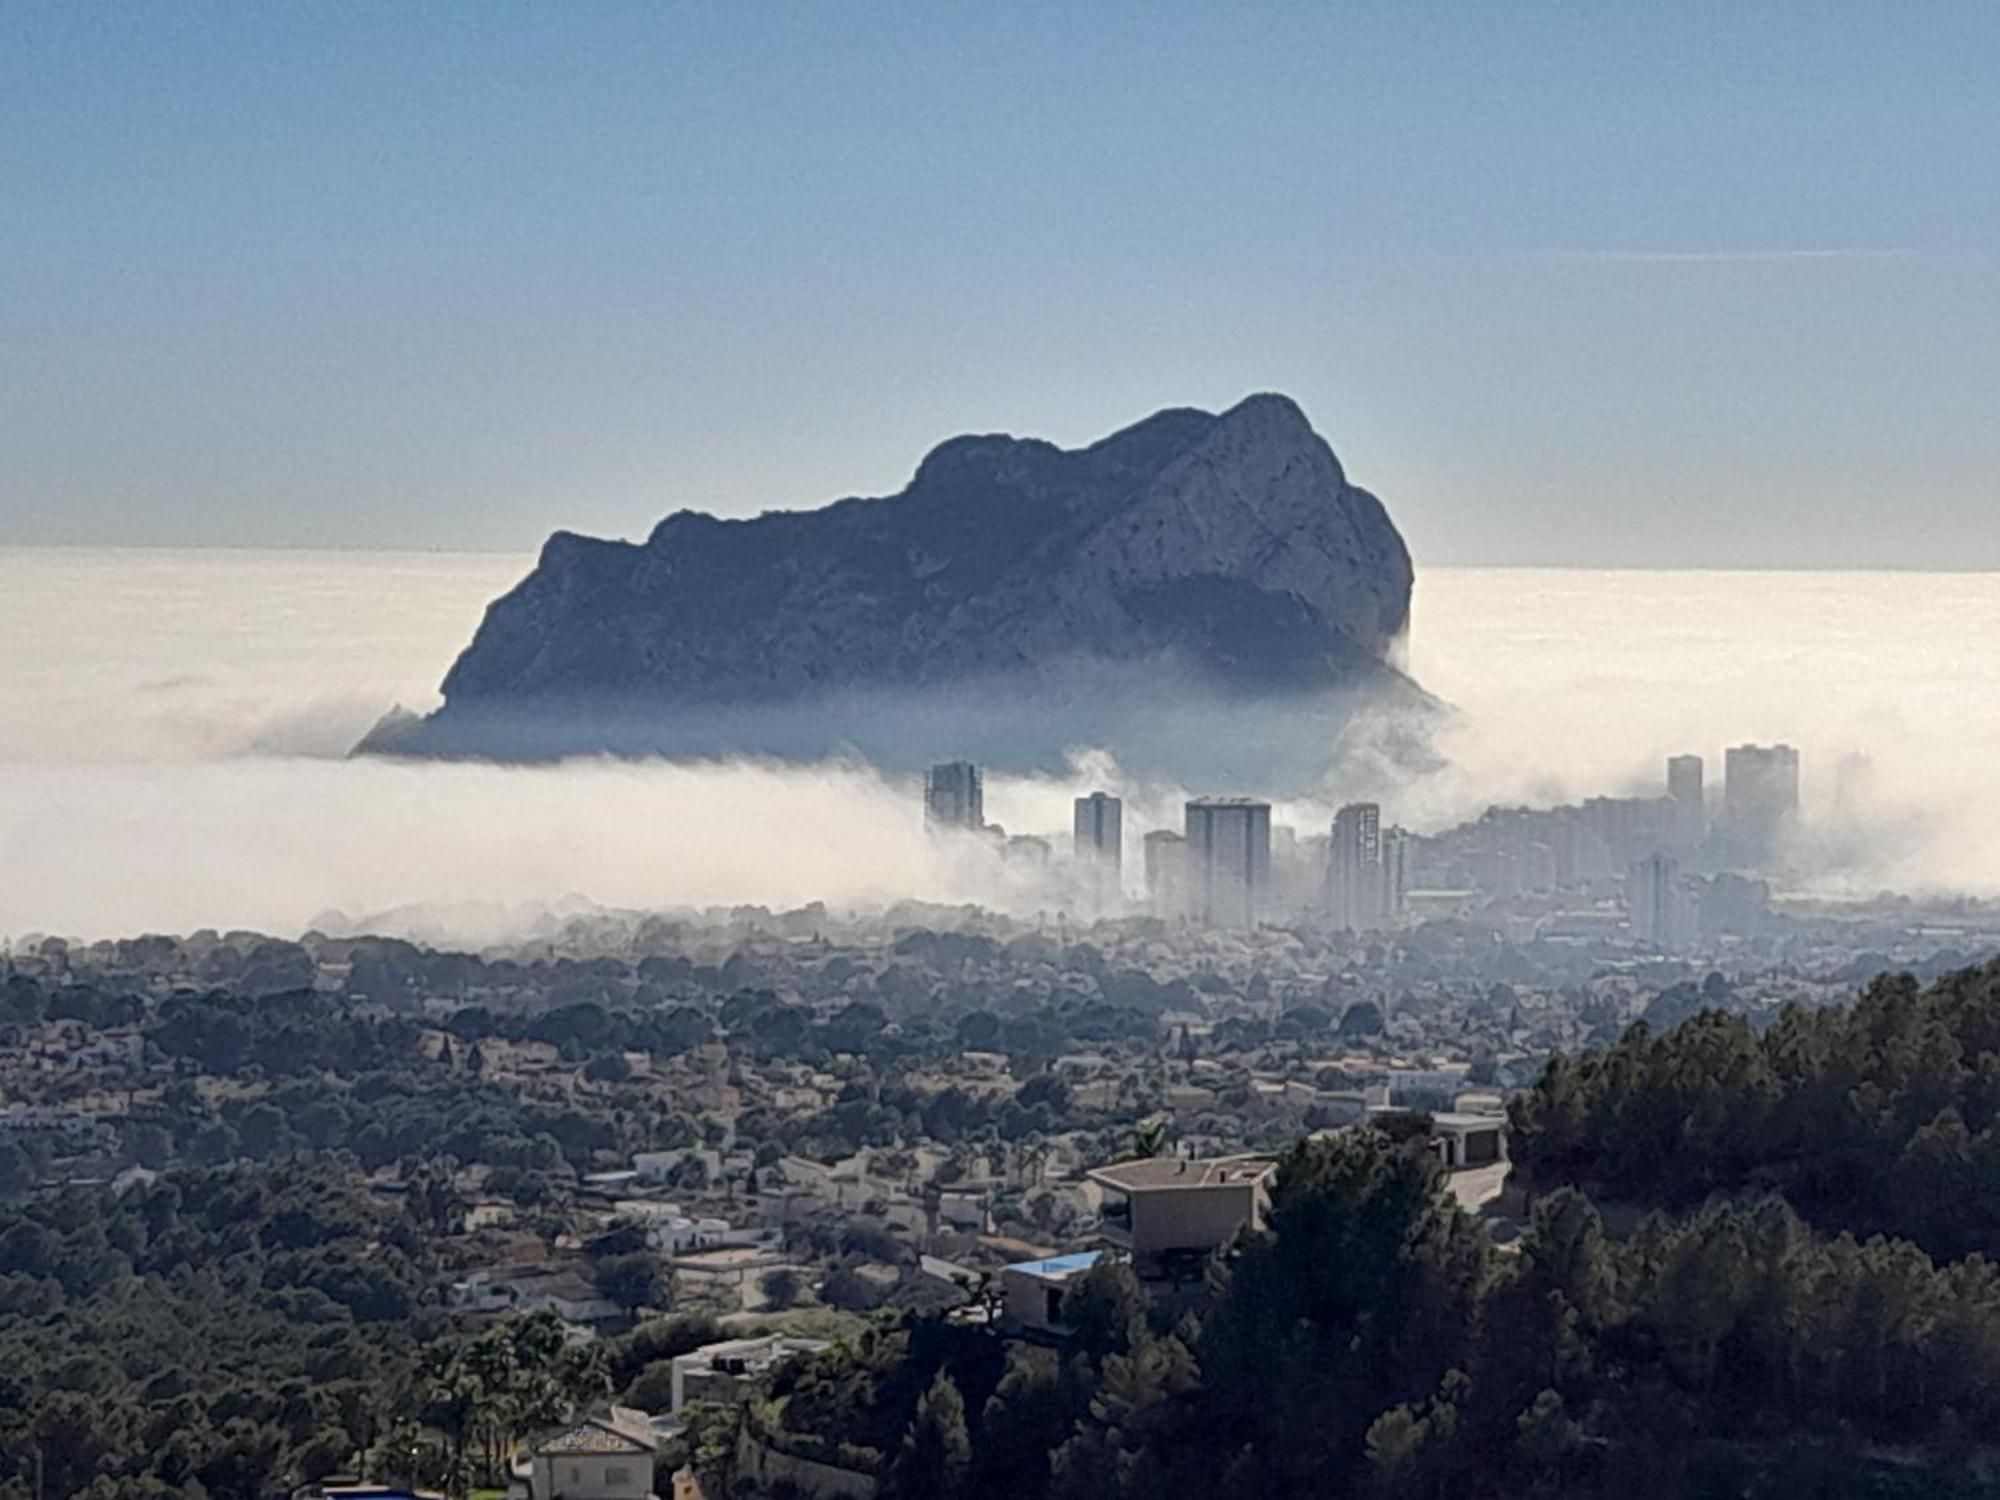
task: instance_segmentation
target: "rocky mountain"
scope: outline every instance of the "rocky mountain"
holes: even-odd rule
[[[1412,579],[1410,556],[1381,503],[1348,481],[1332,451],[1288,398],[1258,394],[1221,414],[1168,409],[1078,451],[1002,435],[955,437],[931,451],[901,494],[731,521],[687,510],[665,519],[642,545],[556,533],[526,580],[496,603],[444,683],[445,706],[428,719],[383,726],[364,749],[529,758],[582,751],[820,755],[850,747],[897,765],[958,753],[1005,763],[1049,763],[1072,746],[1194,731],[1176,720],[1218,702],[1269,701],[1287,710],[1351,701],[1356,690],[1408,687],[1386,660],[1407,622]]]

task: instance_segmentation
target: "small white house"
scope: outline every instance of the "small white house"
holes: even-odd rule
[[[1072,1282],[1097,1264],[1101,1253],[1093,1251],[1007,1265],[1001,1270],[1002,1317],[1008,1331],[1062,1335],[1069,1332],[1063,1306]]]
[[[651,1200],[636,1199],[616,1202],[611,1215],[614,1223],[643,1227],[649,1248],[671,1255],[735,1246],[764,1247],[777,1243],[782,1237],[776,1230],[762,1227],[738,1228],[717,1217],[690,1217],[676,1204]]]
[[[656,1500],[653,1486],[654,1460],[660,1441],[645,1413],[614,1406],[606,1417],[587,1419],[535,1445],[531,1450],[529,1500]]]

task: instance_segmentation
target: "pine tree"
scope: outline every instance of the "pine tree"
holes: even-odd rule
[[[963,1397],[948,1373],[941,1369],[919,1402],[890,1473],[889,1493],[900,1500],[948,1500],[963,1493],[970,1464],[971,1448]]]

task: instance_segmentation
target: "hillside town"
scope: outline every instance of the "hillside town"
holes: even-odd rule
[[[1705,1011],[1738,1016],[1756,1030],[1791,1010],[1833,1006],[1885,968],[1931,977],[2000,946],[2000,912],[1971,901],[1840,903],[1715,895],[1719,869],[1672,934],[1632,906],[1654,848],[1620,875],[1611,853],[1547,860],[1554,831],[1616,854],[1674,836],[1671,806],[1618,844],[1602,809],[1493,815],[1431,841],[1383,831],[1373,808],[1343,810],[1325,840],[1277,840],[1267,806],[1246,799],[1199,801],[1171,857],[1144,838],[1148,897],[1025,919],[973,908],[899,907],[867,914],[817,908],[551,917],[531,938],[483,954],[437,951],[393,938],[243,933],[74,944],[30,939],[0,959],[0,1197],[58,1214],[58,1205],[112,1204],[157,1226],[128,1243],[95,1229],[78,1271],[20,1225],[0,1235],[0,1288],[19,1314],[58,1314],[86,1338],[102,1276],[145,1265],[204,1200],[252,1202],[275,1217],[237,1247],[245,1288],[291,1286],[374,1355],[346,1364],[335,1405],[295,1418],[263,1396],[218,1409],[208,1458],[304,1497],[501,1494],[582,1500],[879,1493],[888,1459],[840,1450],[774,1417],[776,1386],[830,1351],[910,1321],[1060,1351],[1121,1266],[1159,1314],[1202,1308],[1213,1258],[1264,1227],[1280,1160],[1303,1141],[1367,1134],[1415,1143],[1445,1190],[1502,1254],[1520,1240],[1528,1202],[1509,1184],[1509,1108],[1552,1060],[1615,1043],[1637,1021],[1659,1032]],[[511,1369],[540,1371],[563,1398],[521,1395],[506,1422],[444,1394],[481,1348]],[[0,1443],[0,1491],[88,1460],[90,1422]],[[1117,800],[1080,799],[1067,863],[1122,891]],[[925,813],[942,838],[985,833],[972,766],[939,767]],[[1405,871],[1482,873],[1448,911]],[[81,1402],[114,1394],[79,1351],[70,1389]]]

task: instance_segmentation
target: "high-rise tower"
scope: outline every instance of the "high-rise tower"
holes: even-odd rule
[[[1251,927],[1258,921],[1268,899],[1271,877],[1271,811],[1269,803],[1249,798],[1208,798],[1188,802],[1185,807],[1189,913],[1196,921],[1217,926]]]

